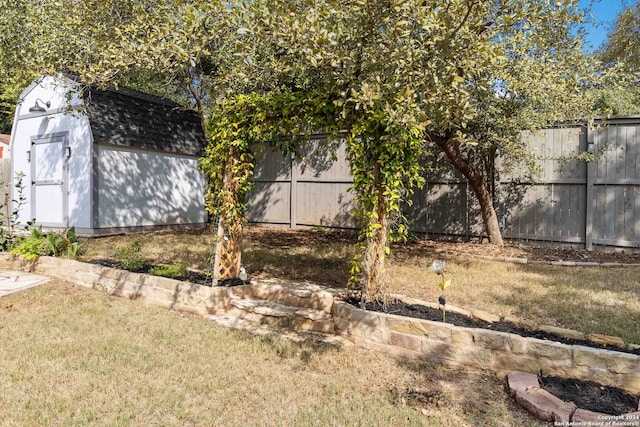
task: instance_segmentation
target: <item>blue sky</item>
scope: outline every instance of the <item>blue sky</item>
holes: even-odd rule
[[[582,9],[592,4],[591,17],[586,17],[590,23],[587,27],[588,32],[587,39],[587,44],[592,46],[587,46],[587,50],[591,50],[596,49],[606,40],[606,36],[619,11],[623,8],[632,4],[632,0],[580,0],[579,4]]]

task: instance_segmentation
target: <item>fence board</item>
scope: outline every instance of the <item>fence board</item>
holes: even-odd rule
[[[298,182],[297,190],[297,199],[299,203],[297,207],[296,220],[299,225],[313,226],[315,225],[345,228],[354,228],[356,225],[353,215],[351,211],[355,205],[353,202],[353,196],[349,191],[351,184],[347,183],[305,182]]]
[[[291,184],[287,182],[255,182],[254,187],[247,195],[248,207],[246,215],[249,220],[255,222],[275,224],[290,224],[290,211],[291,213],[290,198]]]
[[[531,152],[536,156],[540,172],[533,175],[522,167],[509,168],[501,159],[497,158],[496,195],[496,209],[504,237],[535,241],[582,243],[589,249],[594,243],[640,248],[640,118],[624,118],[588,131],[585,126],[546,129],[538,133],[522,132]],[[349,190],[352,182],[344,144],[334,147],[323,137],[316,137],[301,146],[298,158],[287,157],[267,150],[259,156],[254,180],[256,184],[248,198],[247,218],[253,222],[312,226],[355,227],[356,223],[352,217],[353,195]],[[443,234],[464,238],[483,237],[484,231],[478,203],[466,181],[440,154],[425,159],[425,164],[439,166],[425,174],[426,184],[424,189],[414,191],[412,206],[405,205],[403,209],[406,216],[412,220],[414,230],[432,235]],[[589,165],[576,157],[588,149],[588,140],[594,146],[593,152],[598,154],[595,164]]]
[[[635,240],[640,240],[640,186],[634,186],[634,215],[633,222],[634,224],[633,228],[634,232]]]
[[[627,145],[627,154],[625,159],[626,163],[626,173],[625,175],[627,179],[639,179],[640,175],[639,171],[640,167],[637,162],[640,162],[640,140],[638,130],[639,126],[628,126],[626,135]]]

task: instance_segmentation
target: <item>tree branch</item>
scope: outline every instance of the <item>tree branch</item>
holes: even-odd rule
[[[188,89],[195,101],[197,110],[200,116],[202,129],[206,136],[206,123],[204,115],[204,108],[202,99],[194,84],[194,78],[192,73],[188,66],[185,66],[184,69]]]

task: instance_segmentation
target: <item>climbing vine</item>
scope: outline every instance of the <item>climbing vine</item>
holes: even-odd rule
[[[386,109],[370,108],[352,121],[350,132],[346,137],[348,158],[354,182],[352,187],[357,201],[357,215],[361,226],[359,242],[360,249],[352,262],[351,273],[351,285],[360,287],[363,300],[377,298],[383,292],[385,259],[390,253],[389,240],[389,231],[394,217],[401,217],[402,203],[411,204],[411,196],[415,187],[422,187],[425,179],[421,176],[420,155],[423,149],[422,127],[418,125],[408,126],[392,122]],[[405,238],[409,230],[403,222],[394,225],[394,238]]]
[[[320,128],[320,118],[326,115],[327,105],[319,94],[284,92],[265,95],[256,93],[239,95],[220,104],[208,121],[208,143],[203,157],[200,162],[200,167],[210,180],[206,193],[206,208],[211,215],[218,218],[218,223],[214,267],[215,280],[237,277],[240,270],[242,246],[242,229],[245,222],[245,196],[252,186],[252,178],[255,166],[255,152],[267,146],[286,154],[296,150],[294,136],[304,134]]]
[[[259,94],[240,95],[221,104],[209,121],[209,143],[200,165],[209,178],[209,185],[206,195],[207,210],[214,216],[219,218],[215,273],[218,279],[236,277],[240,267],[242,228],[245,222],[245,196],[251,188],[255,162],[255,152],[267,146],[284,154],[296,151],[296,139],[323,130],[346,139],[348,159],[354,181],[352,186],[357,203],[356,214],[360,221],[359,253],[353,260],[350,281],[362,290],[363,300],[378,297],[383,287],[384,262],[389,253],[389,231],[393,217],[400,217],[402,203],[409,203],[414,188],[422,185],[424,181],[420,174],[420,156],[423,151],[423,126],[416,123],[403,123],[393,120],[388,108],[371,105],[362,111],[332,102],[326,94],[285,92],[265,95]],[[397,236],[404,237],[408,231],[405,224],[399,223],[394,227]]]

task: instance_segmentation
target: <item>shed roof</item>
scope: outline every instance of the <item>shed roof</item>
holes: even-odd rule
[[[148,149],[187,155],[202,156],[206,141],[202,127],[200,117],[195,111],[185,109],[180,105],[167,99],[124,88],[102,90],[95,87],[90,87],[86,101],[86,106],[94,141],[98,143],[104,143],[127,147]]]

